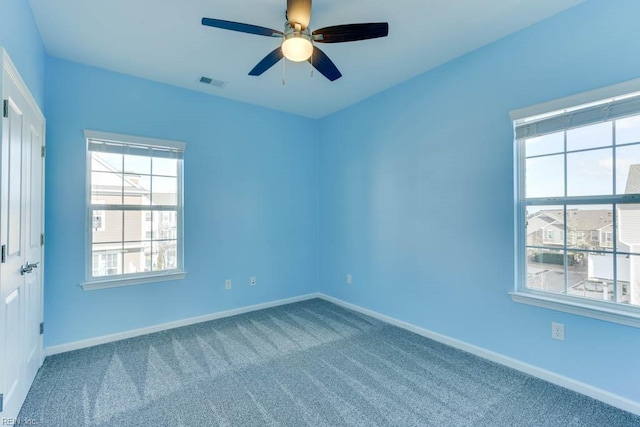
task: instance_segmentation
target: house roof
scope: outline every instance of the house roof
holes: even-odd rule
[[[612,224],[613,217],[611,209],[581,209],[567,209],[567,224],[569,229],[579,231],[586,231],[599,230]],[[553,223],[560,224],[564,224],[564,213],[562,209],[551,209],[539,211],[529,216],[529,221],[534,218],[538,218],[547,221],[549,225]]]
[[[625,194],[636,194],[640,193],[640,164],[635,164],[630,166],[627,180],[625,188]]]

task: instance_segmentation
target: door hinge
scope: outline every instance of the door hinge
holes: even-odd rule
[[[41,149],[41,157],[43,157],[43,159],[46,155],[46,146],[42,146]]]
[[[43,335],[44,331],[44,322],[41,322],[39,327],[39,331],[40,335]]]
[[[41,245],[44,245],[45,241],[45,238],[44,233],[42,233],[40,239]]]
[[[9,116],[9,104],[8,100],[3,100],[3,116],[4,118],[8,118]]]
[[[0,254],[0,263],[5,263],[6,261],[6,245],[2,245],[1,247]]]

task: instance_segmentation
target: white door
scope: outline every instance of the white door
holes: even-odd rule
[[[1,247],[0,272],[0,397],[2,405],[1,419],[10,419],[16,417],[43,359],[43,345],[40,330],[43,314],[42,247],[41,243],[43,199],[43,166],[42,149],[44,138],[44,119],[5,53],[0,49],[2,57],[2,135],[0,157],[0,243]]]

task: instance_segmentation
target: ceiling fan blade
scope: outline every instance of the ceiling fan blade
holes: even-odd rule
[[[241,32],[258,35],[278,37],[282,37],[283,33],[277,30],[264,27],[230,21],[208,18],[202,18],[202,25],[207,26],[229,30]]]
[[[256,65],[249,73],[249,75],[254,76],[258,76],[262,74],[278,62],[283,58],[281,47],[278,47],[271,52]]]
[[[343,76],[342,75],[335,65],[322,50],[314,46],[313,54],[308,60],[313,66],[315,68],[328,79],[333,82]]]
[[[312,0],[287,0],[287,18],[291,26],[295,28],[296,23],[301,25],[301,30],[306,29],[309,25],[311,17]]]
[[[317,30],[312,33],[314,37],[314,41],[320,43],[336,43],[356,41],[384,37],[388,36],[388,23],[362,23],[360,24],[350,24],[327,27]]]

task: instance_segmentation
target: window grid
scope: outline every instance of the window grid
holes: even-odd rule
[[[562,251],[564,278],[564,288],[562,294],[570,297],[569,290],[571,285],[568,270],[570,262],[570,252],[576,254],[603,254],[610,255],[612,259],[612,274],[613,294],[611,300],[604,300],[614,303],[624,302],[621,297],[630,293],[629,284],[618,281],[618,257],[636,255],[633,251],[623,251],[617,246],[619,221],[618,214],[618,207],[627,204],[636,204],[640,202],[640,195],[618,194],[617,147],[640,146],[640,142],[633,142],[622,144],[617,144],[617,120],[612,120],[612,133],[611,144],[604,144],[600,146],[568,151],[567,130],[563,131],[564,149],[562,153],[558,152],[546,153],[540,155],[526,156],[526,137],[518,141],[519,157],[520,195],[525,194],[526,160],[536,158],[548,157],[563,154],[564,193],[563,197],[544,197],[530,198],[522,197],[520,201],[521,206],[519,210],[525,219],[525,226],[521,235],[525,250],[523,256],[524,263],[522,270],[524,278],[518,288],[529,289],[528,258],[529,249],[552,250]],[[612,195],[598,196],[569,196],[568,161],[568,156],[573,153],[590,152],[604,149],[610,149],[612,162]],[[578,232],[570,235],[569,230],[567,212],[567,205],[593,205],[607,203],[612,206],[612,214],[611,231],[602,231],[597,233],[597,247],[603,247],[610,241],[611,251],[597,250],[591,250],[569,247],[569,240],[577,236]],[[542,207],[556,205],[562,206],[563,228],[563,241],[561,247],[538,246],[529,244],[527,228],[528,224],[528,207]],[[590,234],[591,243],[595,242],[593,230],[587,235],[582,229],[583,241]],[[544,237],[548,237],[552,240],[553,232],[545,230]]]

